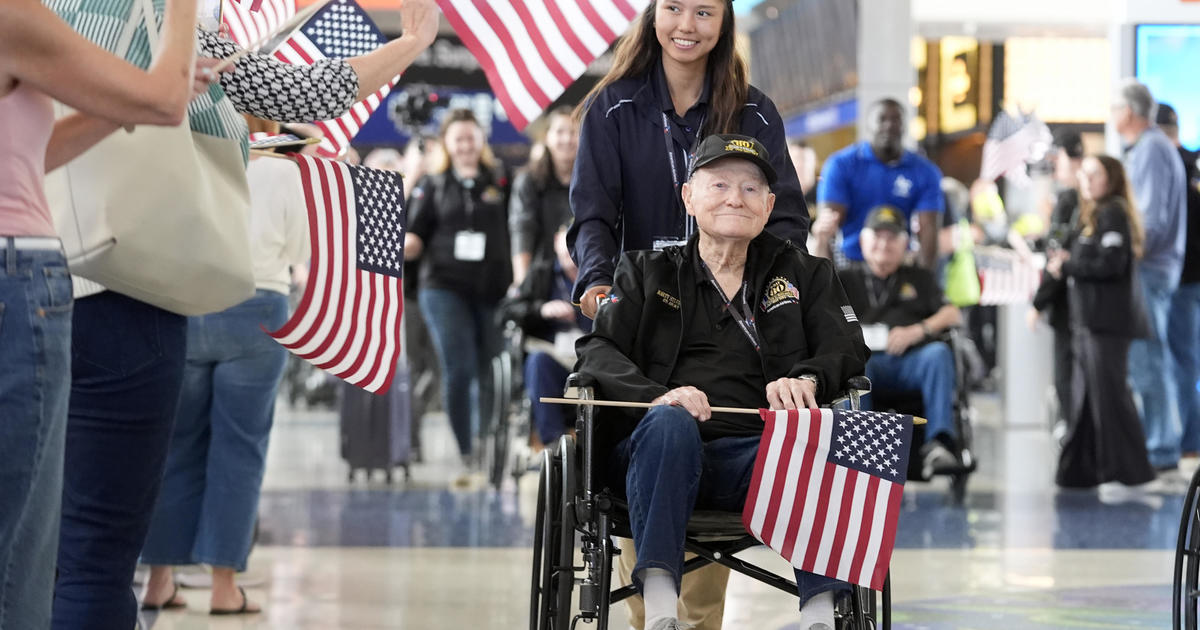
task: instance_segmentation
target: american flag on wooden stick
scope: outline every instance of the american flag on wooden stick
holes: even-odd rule
[[[261,6],[255,6],[248,0],[226,2],[221,21],[228,27],[230,37],[242,48],[249,48],[259,43],[263,38],[276,30],[296,13],[295,0],[254,0],[255,4],[261,2]]]
[[[318,60],[328,58],[349,58],[369,53],[388,41],[364,10],[353,0],[333,0],[316,13],[276,49],[274,57],[293,64],[311,64]],[[325,140],[318,146],[318,154],[327,157],[337,157],[349,146],[354,137],[391,90],[396,78],[365,99],[353,105],[347,113],[334,120],[314,122],[325,134]]]
[[[377,393],[389,391],[400,349],[400,325],[402,310],[403,237],[406,225],[401,177],[397,172],[353,166],[332,160],[296,155],[305,189],[311,239],[311,266],[307,286],[295,313],[280,330],[268,333],[296,355],[360,388]]]
[[[796,568],[879,590],[884,585],[892,553],[913,428],[912,417],[876,412],[821,409],[777,411],[760,410],[765,426],[743,515],[743,523],[751,534],[780,554]]]
[[[581,75],[592,61],[606,51],[613,41],[623,33],[649,0],[437,0],[444,14],[462,41],[478,60],[510,121],[518,130],[522,130],[548,107]]]

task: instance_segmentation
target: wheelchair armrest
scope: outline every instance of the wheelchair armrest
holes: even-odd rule
[[[857,391],[861,394],[865,394],[871,392],[871,381],[864,375],[852,376],[847,380],[845,388],[848,391],[852,390]]]
[[[594,399],[594,388],[592,384],[592,380],[585,374],[577,372],[572,372],[567,377],[564,392],[564,397],[569,398]]]

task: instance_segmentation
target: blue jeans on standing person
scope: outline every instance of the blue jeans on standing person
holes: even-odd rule
[[[76,300],[72,325],[72,383],[66,442],[62,515],[53,618],[55,630],[131,630],[137,619],[137,601],[130,586],[159,490],[182,380],[186,346],[186,318],[114,292],[109,291]]]
[[[531,401],[531,410],[535,429],[542,444],[549,445],[557,441],[567,428],[567,411],[572,408],[561,405],[539,402],[540,397],[562,397],[569,371],[550,354],[545,352],[534,352],[527,357],[524,368],[525,386]]]
[[[866,374],[870,380],[874,391],[921,391],[923,410],[927,420],[926,431],[926,441],[940,435],[945,439],[953,440],[957,435],[953,421],[953,407],[955,392],[955,364],[953,352],[947,342],[935,341],[912,349],[898,356],[880,352],[872,353],[866,367]]]
[[[1197,389],[1197,383],[1200,379],[1200,283],[1180,284],[1173,296],[1168,327],[1169,346],[1174,362],[1179,403],[1179,413],[1182,426],[1181,448],[1183,452],[1191,454],[1200,453],[1200,393]]]
[[[452,290],[425,288],[419,291],[420,306],[437,351],[442,378],[443,402],[461,454],[465,458],[471,457],[474,438],[481,430],[486,419],[480,413],[480,400],[489,400],[492,387],[489,375],[491,358],[496,354],[499,341],[499,331],[494,319],[495,305],[470,298]]]
[[[1141,420],[1146,436],[1146,446],[1151,463],[1158,470],[1177,466],[1181,451],[1181,424],[1179,414],[1177,384],[1173,361],[1168,348],[1168,325],[1173,295],[1178,285],[1178,274],[1172,275],[1142,266],[1138,271],[1151,330],[1151,338],[1133,340],[1129,352],[1129,374],[1133,389],[1140,399]]]
[[[697,421],[682,407],[661,405],[650,408],[630,436],[620,442],[613,455],[615,473],[623,472],[637,559],[633,572],[633,579],[640,589],[642,570],[649,568],[665,569],[673,574],[678,593],[684,560],[684,543],[687,523],[694,508],[742,512],[750,485],[761,436],[720,438],[702,443]],[[850,590],[848,583],[796,569],[795,573],[802,606],[811,597],[827,590]]]
[[[70,379],[71,283],[64,255],[56,250],[16,249],[9,238],[0,237],[0,628],[26,629],[47,628],[50,621],[62,486],[62,472]]]
[[[243,571],[251,548],[270,430],[273,423],[276,395],[287,357],[287,350],[262,330],[278,330],[287,321],[288,303],[285,294],[259,289],[255,297],[222,312],[188,319],[187,358],[178,412],[167,459],[163,485],[142,553],[142,562],[151,565],[204,564]]]

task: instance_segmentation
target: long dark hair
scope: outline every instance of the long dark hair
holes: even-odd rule
[[[549,150],[543,141],[540,157],[529,165],[529,173],[540,190],[545,190],[556,176],[554,169],[553,160]],[[574,118],[574,109],[567,105],[562,105],[553,109],[546,115],[547,127],[547,134],[552,120],[559,117]]]
[[[1122,163],[1114,157],[1107,155],[1094,156],[1105,171],[1107,182],[1107,190],[1100,200],[1081,200],[1080,222],[1084,233],[1090,235],[1095,231],[1096,224],[1095,213],[1097,206],[1101,203],[1115,203],[1122,208],[1129,224],[1131,237],[1131,245],[1135,258],[1139,259],[1143,256],[1145,235],[1141,219],[1132,192],[1132,188]]]
[[[735,19],[731,0],[727,0],[724,4],[724,11],[719,39],[708,55],[707,72],[711,87],[711,99],[708,116],[699,137],[714,133],[740,133],[740,116],[746,100],[749,86],[746,62],[735,46]],[[608,72],[589,93],[575,113],[581,117],[600,92],[609,85],[624,78],[642,77],[655,70],[661,61],[662,49],[655,32],[654,17],[659,0],[653,0],[646,8],[622,38],[614,54],[613,64]]]

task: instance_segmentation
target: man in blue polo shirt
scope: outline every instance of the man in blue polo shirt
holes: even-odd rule
[[[899,209],[910,222],[914,212],[918,218],[919,259],[923,267],[933,268],[937,260],[937,242],[940,214],[944,209],[944,198],[940,186],[941,172],[933,163],[918,154],[904,149],[902,141],[906,126],[904,109],[896,100],[886,98],[872,104],[867,113],[869,140],[854,144],[832,155],[825,163],[817,192],[819,215],[812,227],[811,251],[817,255],[833,259],[833,240],[840,227],[842,237],[841,252],[849,261],[863,261],[863,255],[859,243],[859,235],[871,210],[883,204]]]

